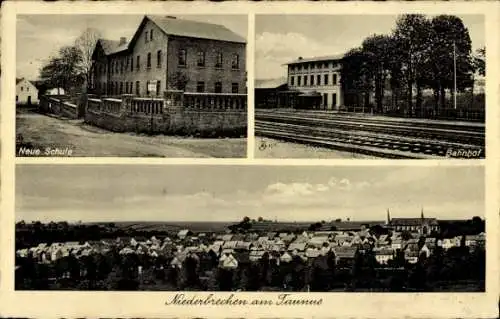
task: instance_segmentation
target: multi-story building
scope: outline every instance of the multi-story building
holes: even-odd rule
[[[139,96],[161,95],[166,90],[180,90],[188,92],[227,93],[246,93],[246,40],[239,35],[221,25],[179,19],[169,16],[145,16],[129,43],[123,36],[119,41],[99,39],[93,53],[92,75],[90,86],[94,94],[109,95],[132,94]]]
[[[340,77],[341,61],[344,55],[329,56],[312,58],[305,58],[299,57],[298,59],[286,64],[288,68],[287,76],[288,86],[290,90],[299,91],[304,98],[309,98],[310,104],[313,108],[329,110],[338,110],[343,103],[343,100],[340,81]]]

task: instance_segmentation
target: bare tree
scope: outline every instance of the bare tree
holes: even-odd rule
[[[82,59],[81,66],[81,70],[85,77],[87,86],[90,81],[90,74],[92,63],[92,55],[96,44],[99,38],[101,38],[101,33],[97,29],[91,28],[87,28],[75,41],[75,47],[81,51]]]

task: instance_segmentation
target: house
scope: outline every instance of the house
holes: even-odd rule
[[[57,87],[59,88],[52,88],[45,91],[45,95],[51,95],[49,96],[56,95],[65,95],[65,92],[63,88]]]
[[[403,244],[402,240],[398,238],[399,239],[396,239],[392,240],[391,244],[391,248],[394,250],[398,249],[402,249]]]
[[[420,254],[424,254],[427,259],[431,254],[432,252],[432,248],[428,248],[430,247],[426,244],[424,244],[420,250]]]
[[[221,257],[219,266],[222,268],[229,269],[235,269],[237,268],[239,264],[237,259],[231,254],[226,254],[224,258]]]
[[[30,81],[24,78],[19,78],[21,79],[16,79],[16,105],[31,105],[39,103],[38,96],[38,90],[34,84]]]
[[[288,252],[285,252],[281,255],[280,260],[280,261],[286,263],[291,262],[293,258]]]
[[[377,262],[383,265],[388,263],[388,262],[394,258],[394,252],[392,249],[386,248],[381,248],[383,249],[374,250],[375,256],[375,260],[376,258]]]
[[[357,247],[353,246],[345,247],[346,246],[342,246],[338,247],[334,247],[333,251],[336,257],[336,262],[338,263],[342,261],[346,262],[347,263],[353,263],[356,256],[358,250]]]
[[[460,247],[461,243],[461,241],[460,237],[455,237],[451,238],[446,238],[437,241],[437,245],[442,247],[443,249],[447,250],[453,247]]]
[[[193,235],[191,231],[187,229],[183,229],[178,232],[177,237],[182,240],[187,238],[186,237]]]
[[[133,94],[137,96],[162,96],[165,90],[179,90],[187,92],[230,93],[246,93],[246,39],[222,25],[181,19],[171,16],[159,16],[149,15],[144,17],[130,41],[123,37],[118,41],[106,39],[98,39],[92,55],[91,87],[94,94],[101,95],[110,95]]]

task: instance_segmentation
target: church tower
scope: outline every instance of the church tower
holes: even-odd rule
[[[389,225],[391,220],[390,217],[390,213],[389,209],[387,209],[386,224],[387,225]]]
[[[424,219],[424,215],[423,206],[421,209],[421,218],[423,222]]]

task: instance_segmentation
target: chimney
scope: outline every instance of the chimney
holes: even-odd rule
[[[176,19],[176,17],[174,16],[169,16],[171,15],[165,17],[171,19]]]
[[[122,45],[126,43],[126,37],[120,37],[120,41],[119,44]]]

